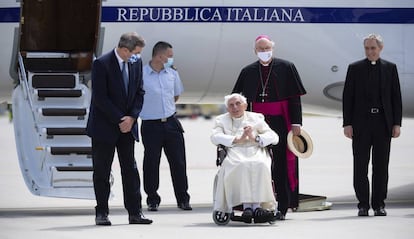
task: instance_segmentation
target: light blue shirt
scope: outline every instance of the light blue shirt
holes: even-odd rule
[[[184,89],[181,80],[177,71],[171,68],[167,68],[162,70],[158,73],[151,68],[150,64],[146,64],[143,68],[143,87],[145,91],[143,107],[139,117],[143,120],[148,120],[166,118],[172,116],[176,111],[176,107],[174,97],[181,95]]]

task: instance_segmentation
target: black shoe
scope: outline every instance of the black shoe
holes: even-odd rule
[[[159,204],[149,204],[148,207],[148,211],[158,211]]]
[[[106,214],[104,214],[98,213],[95,218],[95,221],[96,225],[105,226],[109,226],[111,225],[111,221],[108,219],[108,215]]]
[[[190,202],[181,202],[183,203],[179,203],[178,202],[177,207],[183,210],[192,210],[192,208],[189,203]]]
[[[141,213],[143,212],[140,212],[136,215],[129,215],[129,224],[151,224],[153,221],[150,219],[145,218],[145,216]]]
[[[374,215],[377,216],[387,216],[387,213],[383,207],[382,207],[378,209],[375,209],[374,211]]]
[[[281,220],[281,221],[285,220],[285,216],[282,212],[278,211],[277,210],[275,217],[276,220]]]
[[[274,216],[273,212],[271,211],[260,208],[256,208],[254,211],[254,217],[253,215],[254,223],[263,223],[272,221]]]
[[[366,208],[359,208],[358,215],[359,216],[369,216],[368,209]]]
[[[242,221],[246,223],[251,223],[253,218],[253,214],[254,214],[252,209],[250,208],[245,208],[240,218],[241,220]]]

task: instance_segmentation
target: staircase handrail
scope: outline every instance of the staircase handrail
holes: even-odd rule
[[[24,94],[25,98],[28,98],[31,108],[33,105],[31,99],[29,96],[29,92],[30,92],[29,88],[28,83],[26,72],[24,65],[23,57],[22,56],[20,52],[18,53],[19,69],[19,81],[21,85],[23,85]]]
[[[25,99],[27,99],[29,103],[29,105],[31,109],[31,113],[33,117],[36,129],[37,127],[36,118],[34,112],[33,102],[31,97],[30,96],[30,91],[25,68],[23,58],[20,52],[18,53],[19,71],[19,81],[22,86],[24,94]]]

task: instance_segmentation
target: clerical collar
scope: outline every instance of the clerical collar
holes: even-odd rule
[[[380,59],[375,60],[377,61],[372,61],[368,59],[366,60],[368,61],[370,65],[374,66],[378,64],[380,60]]]

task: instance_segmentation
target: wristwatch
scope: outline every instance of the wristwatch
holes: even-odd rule
[[[255,142],[260,142],[260,136],[258,134],[255,138]]]

